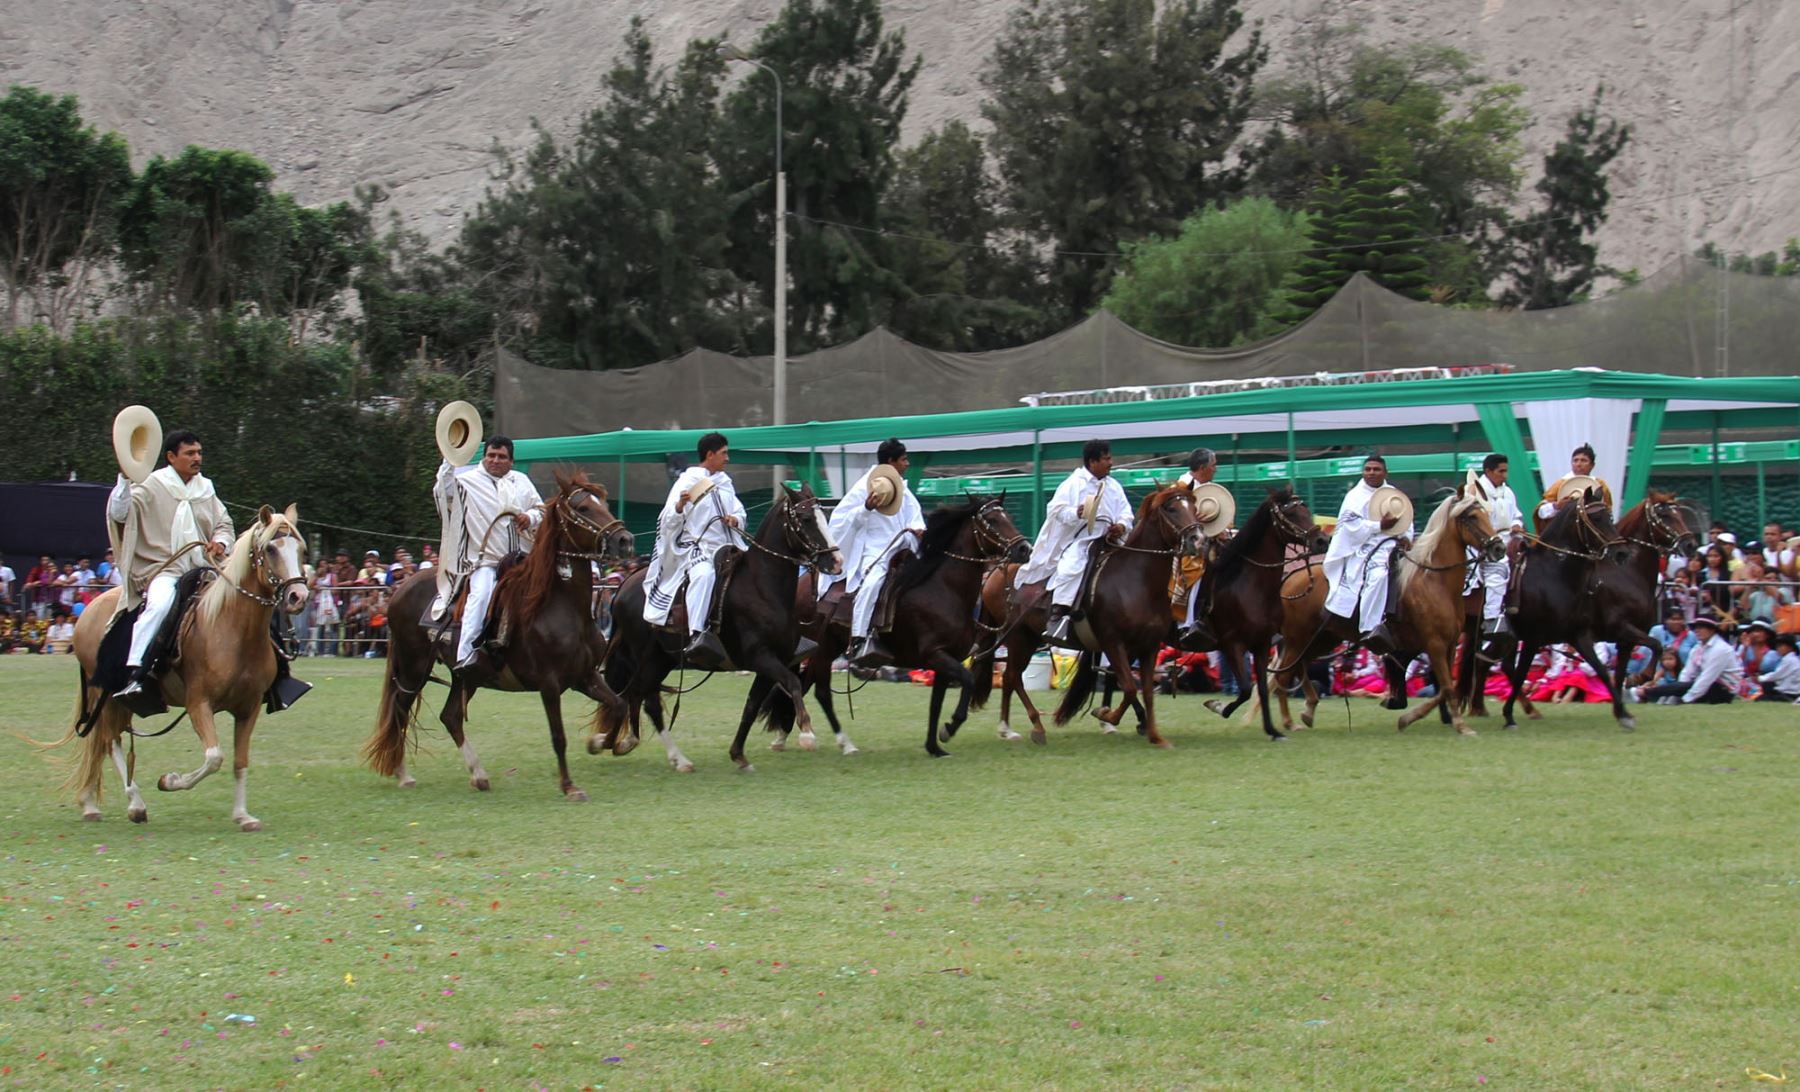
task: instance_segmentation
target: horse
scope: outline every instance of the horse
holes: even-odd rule
[[[1266,735],[1273,741],[1288,738],[1273,726],[1266,679],[1271,642],[1281,627],[1281,591],[1289,545],[1302,547],[1302,557],[1325,552],[1329,538],[1314,524],[1309,507],[1286,488],[1274,492],[1254,511],[1242,530],[1224,544],[1202,577],[1212,587],[1208,618],[1219,651],[1238,683],[1237,697],[1228,704],[1217,698],[1206,700],[1205,707],[1227,719],[1251,696],[1252,686],[1244,671],[1245,654],[1253,658],[1254,683]]]
[[[749,548],[728,576],[721,576],[716,594],[719,635],[733,665],[755,673],[729,755],[744,773],[755,769],[743,753],[751,722],[772,712],[771,695],[778,688],[791,704],[801,729],[801,746],[812,736],[810,720],[802,701],[803,684],[791,666],[800,636],[794,600],[799,567],[804,564],[833,574],[842,570],[842,558],[809,485],[796,490],[784,488],[753,536],[744,536]],[[663,722],[661,695],[664,679],[683,664],[680,648],[670,650],[659,630],[644,619],[645,595],[642,570],[629,575],[613,600],[614,625],[606,663],[606,679],[623,700],[619,707],[602,707],[587,746],[592,755],[606,749],[622,756],[637,746],[640,710],[648,712],[673,768],[684,773],[694,769]]]
[[[277,607],[290,616],[302,610],[309,596],[304,574],[307,545],[297,529],[297,509],[291,505],[280,515],[264,505],[249,528],[240,535],[217,575],[179,625],[176,656],[160,683],[164,702],[185,707],[204,751],[203,765],[189,773],[168,773],[156,782],[161,791],[189,790],[222,766],[215,716],[221,712],[231,713],[234,723],[234,802],[231,818],[242,832],[261,830],[261,821],[247,811],[246,798],[251,739],[264,697],[277,673],[276,653],[269,635],[272,613]],[[147,808],[121,742],[131,729],[132,713],[93,684],[99,651],[122,592],[114,587],[90,603],[76,623],[73,646],[80,673],[74,724],[57,746],[77,737],[91,718],[85,742],[66,785],[76,792],[84,820],[98,821],[103,767],[110,756],[125,786],[128,819],[136,823],[147,822]]]
[[[1058,726],[1065,724],[1092,696],[1097,673],[1095,652],[1104,652],[1117,670],[1123,697],[1120,705],[1099,715],[1111,733],[1136,699],[1141,699],[1147,742],[1160,748],[1173,746],[1158,732],[1153,709],[1155,657],[1173,629],[1168,605],[1168,579],[1172,558],[1195,556],[1205,543],[1190,487],[1178,484],[1153,490],[1140,505],[1133,528],[1121,543],[1107,547],[1089,564],[1100,571],[1083,576],[1094,588],[1084,619],[1074,627],[1088,646],[1055,717]],[[1032,722],[1032,742],[1046,743],[1045,728],[1022,683],[1025,666],[1039,645],[1048,619],[1048,597],[1040,593],[1023,601],[1013,595],[1012,582],[1018,565],[998,566],[985,580],[982,595],[982,624],[998,630],[1007,652],[999,730],[1001,739],[1018,739],[1008,724],[1011,697],[1017,694]],[[969,706],[982,708],[992,691],[993,646],[974,658]],[[1135,680],[1129,665],[1138,663]]]
[[[600,674],[606,646],[594,618],[592,562],[631,558],[634,539],[609,509],[605,487],[580,473],[557,476],[558,494],[545,504],[545,517],[525,558],[505,568],[494,593],[491,617],[511,628],[500,668],[453,672],[440,719],[464,760],[472,788],[487,792],[491,782],[465,732],[468,703],[478,689],[538,692],[545,711],[564,798],[574,803],[588,800],[569,775],[561,707],[561,693],[572,688],[606,707],[620,704]],[[361,750],[365,761],[378,775],[394,777],[403,789],[418,784],[404,762],[423,689],[441,652],[433,636],[440,626],[426,617],[437,590],[434,573],[424,569],[402,582],[389,603],[389,651],[375,726]]]
[[[941,507],[929,515],[917,553],[890,574],[894,624],[886,636],[897,667],[930,669],[934,675],[927,722],[925,750],[934,757],[949,756],[939,743],[939,721],[947,688],[954,684],[960,691],[957,705],[940,738],[947,743],[967,717],[973,677],[962,661],[976,646],[978,635],[975,614],[985,570],[992,565],[1028,561],[1031,546],[1009,518],[1001,496],[969,496],[964,503]],[[845,754],[856,753],[836,715],[831,685],[832,664],[850,642],[849,626],[813,610],[802,631],[819,644],[802,671],[803,686],[811,687]],[[817,603],[811,580],[802,579],[799,591],[803,611]],[[780,698],[771,721],[780,732]]]
[[[1460,735],[1476,735],[1463,718],[1452,684],[1453,657],[1463,628],[1462,589],[1472,549],[1491,561],[1504,553],[1504,543],[1493,529],[1482,500],[1459,489],[1439,506],[1412,547],[1402,557],[1397,574],[1399,603],[1394,630],[1399,650],[1425,653],[1430,659],[1436,686],[1434,697],[1400,716],[1397,727],[1402,731],[1437,706],[1448,703],[1452,722]],[[1297,674],[1302,678],[1307,701],[1301,720],[1310,727],[1319,700],[1317,690],[1302,665],[1333,650],[1341,637],[1325,619],[1326,582],[1312,578],[1310,562],[1306,571],[1289,574],[1283,585],[1282,663],[1274,669],[1284,723],[1290,727],[1287,688]]]

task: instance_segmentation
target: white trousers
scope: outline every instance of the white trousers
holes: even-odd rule
[[[1201,589],[1205,578],[1196,581],[1190,590],[1188,598],[1186,617],[1185,621],[1187,625],[1191,625],[1195,622],[1197,606],[1200,596]]]
[[[711,599],[716,579],[716,571],[713,561],[709,558],[693,562],[687,571],[688,582],[685,599],[688,616],[689,634],[696,634],[705,629]]]
[[[859,639],[868,636],[871,628],[874,609],[888,574],[888,566],[885,560],[872,567],[865,573],[853,604],[852,636]]]
[[[150,645],[174,604],[178,576],[165,570],[151,580],[143,595],[143,610],[134,625],[127,666],[140,667]]]
[[[497,579],[497,566],[485,565],[475,569],[469,576],[467,597],[461,622],[457,654],[457,664],[466,661],[473,654],[475,643],[484,628]]]
[[[1088,561],[1092,539],[1073,542],[1060,556],[1056,568],[1047,581],[1047,589],[1051,594],[1052,604],[1057,606],[1072,607],[1075,602]]]
[[[1363,550],[1345,560],[1340,581],[1330,588],[1325,607],[1333,613],[1346,617],[1355,616],[1359,603],[1361,611],[1359,625],[1363,633],[1371,632],[1382,620],[1386,608],[1389,574],[1389,558],[1395,545],[1395,539],[1383,536],[1375,540]]]
[[[1504,597],[1510,580],[1510,561],[1503,556],[1498,562],[1482,562],[1479,569],[1481,581],[1485,592],[1483,618],[1487,620],[1498,619],[1502,613]]]

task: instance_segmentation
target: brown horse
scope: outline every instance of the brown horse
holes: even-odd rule
[[[1157,730],[1153,708],[1155,657],[1172,630],[1167,590],[1172,558],[1197,556],[1204,543],[1191,489],[1179,483],[1152,491],[1141,503],[1132,530],[1121,543],[1108,547],[1091,563],[1101,570],[1092,578],[1095,589],[1085,617],[1072,630],[1090,650],[1082,654],[1076,674],[1056,714],[1057,724],[1065,724],[1091,698],[1097,674],[1095,653],[1104,653],[1117,670],[1122,692],[1121,704],[1099,716],[1110,733],[1137,699],[1142,705],[1147,742],[1160,747],[1172,746]],[[1016,596],[1011,586],[1017,565],[1005,565],[987,575],[982,594],[982,624],[1000,630],[1007,653],[999,731],[1002,739],[1018,739],[1008,725],[1011,697],[1017,694],[1032,722],[1032,742],[1043,745],[1047,737],[1039,714],[1024,689],[1023,670],[1040,643],[1048,618],[1049,598],[1041,593]],[[992,692],[993,647],[974,659],[970,705],[980,709]],[[1136,679],[1129,665],[1137,663]]]
[[[465,761],[473,788],[488,791],[490,780],[464,731],[468,704],[477,688],[538,692],[545,710],[565,799],[581,803],[588,797],[569,777],[560,695],[570,688],[598,701],[603,709],[620,703],[601,676],[605,645],[594,620],[592,562],[630,558],[634,540],[607,505],[605,488],[578,472],[572,478],[557,474],[558,494],[545,504],[546,514],[529,553],[504,573],[495,590],[491,617],[506,620],[512,631],[498,672],[467,670],[454,673],[440,719]],[[390,644],[376,724],[362,751],[365,760],[380,776],[394,776],[404,789],[417,785],[404,763],[422,691],[439,659],[432,633],[439,627],[425,616],[437,592],[434,574],[426,569],[405,580],[388,605]]]
[[[157,780],[159,790],[188,790],[221,767],[222,758],[215,718],[220,711],[234,717],[234,821],[242,831],[261,830],[261,822],[245,808],[250,742],[265,695],[276,676],[277,664],[270,636],[270,618],[277,605],[290,616],[302,610],[309,595],[303,574],[307,545],[297,529],[297,510],[292,506],[279,515],[265,505],[250,528],[241,534],[216,578],[180,624],[177,658],[160,683],[164,702],[185,707],[204,751],[203,766],[189,773],[169,773]],[[98,651],[122,591],[114,588],[90,603],[76,624],[74,646],[81,674],[74,725],[59,744],[75,738],[97,702],[101,704],[67,785],[76,791],[84,820],[98,820],[103,768],[109,756],[124,782],[131,822],[147,822],[147,809],[121,742],[131,731],[132,713],[88,681],[95,676]]]
[[[897,667],[930,669],[934,674],[927,723],[926,750],[936,758],[949,755],[940,745],[939,721],[947,688],[954,684],[960,691],[956,709],[940,733],[946,743],[966,719],[973,678],[963,659],[993,633],[978,630],[974,619],[984,571],[992,565],[1027,561],[1031,546],[1007,515],[1002,496],[970,496],[964,504],[941,507],[930,515],[916,555],[891,574],[894,624],[886,637]],[[856,752],[837,718],[831,689],[832,663],[850,645],[849,625],[840,621],[832,623],[815,611],[801,631],[819,644],[801,672],[847,754]],[[800,595],[816,604],[811,579],[801,579]],[[777,715],[771,724],[783,731]]]
[[[754,770],[743,751],[750,727],[758,716],[773,717],[780,701],[786,700],[797,717],[804,737],[811,736],[810,720],[802,701],[802,683],[791,667],[800,636],[794,598],[800,564],[835,573],[841,570],[842,558],[809,485],[796,490],[783,488],[730,575],[717,584],[719,636],[734,666],[755,673],[729,754],[743,772]],[[670,649],[661,630],[644,620],[643,570],[628,575],[613,601],[613,632],[606,663],[606,678],[624,700],[619,706],[602,708],[587,746],[591,754],[606,749],[624,755],[637,746],[639,712],[648,711],[673,769],[689,773],[694,768],[663,723],[661,699],[664,680],[682,664],[680,645]]]
[[[1273,741],[1287,738],[1274,727],[1267,689],[1267,667],[1272,640],[1282,627],[1281,590],[1290,547],[1298,547],[1301,557],[1323,553],[1329,545],[1327,536],[1314,524],[1309,508],[1287,488],[1271,493],[1246,522],[1244,528],[1219,549],[1203,578],[1212,585],[1208,621],[1224,661],[1238,683],[1237,697],[1228,704],[1217,698],[1205,702],[1207,708],[1227,719],[1252,695],[1252,685],[1243,668],[1246,654],[1253,659],[1254,690],[1259,701],[1265,734]]]
[[[1454,656],[1463,627],[1462,590],[1471,550],[1492,561],[1504,553],[1504,543],[1491,526],[1484,503],[1459,489],[1440,505],[1411,549],[1402,557],[1397,574],[1399,603],[1394,630],[1400,654],[1424,653],[1429,657],[1436,688],[1434,696],[1398,718],[1401,731],[1438,705],[1448,703],[1455,728],[1462,735],[1476,734],[1464,720],[1452,683]],[[1330,653],[1344,636],[1328,624],[1324,607],[1327,590],[1323,579],[1315,579],[1309,570],[1289,575],[1283,586],[1282,662],[1274,669],[1284,724],[1290,727],[1287,688],[1297,675],[1302,678],[1307,701],[1301,720],[1310,726],[1320,698],[1303,664]]]

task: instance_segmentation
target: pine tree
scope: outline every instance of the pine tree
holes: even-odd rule
[[[1287,292],[1288,321],[1298,322],[1324,304],[1359,271],[1390,290],[1413,299],[1427,299],[1429,276],[1416,196],[1392,157],[1382,156],[1371,170],[1347,186],[1335,172],[1319,189],[1310,205],[1314,216],[1313,251],[1297,267],[1294,282]]]
[[[1544,200],[1540,211],[1512,225],[1507,232],[1511,253],[1505,271],[1510,283],[1500,296],[1501,304],[1528,310],[1562,306],[1584,300],[1598,277],[1611,271],[1598,262],[1597,249],[1590,238],[1605,220],[1610,195],[1605,169],[1630,140],[1630,128],[1609,117],[1603,122],[1599,114],[1604,86],[1597,88],[1591,103],[1570,117],[1564,137],[1545,159],[1544,175],[1535,187]]]

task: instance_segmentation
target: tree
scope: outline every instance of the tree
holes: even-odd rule
[[[1721,248],[1708,240],[1695,250],[1695,256],[1716,267],[1726,268],[1733,272],[1740,272],[1763,276],[1794,276],[1800,273],[1800,239],[1789,238],[1780,252],[1768,251],[1754,256],[1742,252],[1728,256]]]
[[[1308,216],[1284,211],[1267,197],[1240,198],[1223,209],[1205,209],[1186,220],[1178,237],[1126,244],[1127,260],[1101,304],[1125,322],[1154,337],[1184,345],[1225,347],[1277,332],[1279,325],[1272,316],[1284,310],[1283,284],[1310,243]]]
[[[1295,281],[1287,290],[1287,321],[1296,322],[1312,313],[1360,271],[1390,290],[1420,301],[1429,297],[1428,276],[1416,196],[1392,157],[1382,156],[1367,174],[1347,185],[1337,173],[1331,176],[1316,197],[1312,237],[1313,251],[1297,265]]]
[[[1028,0],[1012,14],[980,78],[990,98],[983,105],[1010,223],[1040,249],[1053,250],[1040,283],[1052,322],[1062,323],[1087,313],[1105,292],[1122,244],[1152,235],[1174,235],[1190,213],[1235,191],[1242,177],[1224,161],[1248,119],[1252,82],[1267,56],[1258,28],[1232,53],[1226,46],[1244,22],[1236,0],[1171,0],[1158,16],[1155,0]]]
[[[1544,160],[1544,175],[1535,186],[1543,201],[1539,211],[1512,225],[1506,233],[1512,251],[1505,271],[1510,282],[1499,297],[1502,305],[1530,310],[1562,306],[1584,300],[1598,277],[1610,271],[1599,263],[1597,247],[1589,240],[1605,219],[1610,196],[1605,169],[1630,139],[1630,128],[1611,118],[1600,119],[1603,86],[1596,88],[1592,101],[1569,118],[1564,137]]]
[[[113,255],[118,205],[129,189],[132,178],[127,143],[115,133],[101,134],[82,124],[76,97],[56,97],[16,84],[0,102],[0,275],[4,275],[7,328],[40,318],[54,329],[63,331],[92,293],[96,275]]]
[[[1518,184],[1519,136],[1531,119],[1518,101],[1524,90],[1517,85],[1489,83],[1474,58],[1452,47],[1436,45],[1372,46],[1364,42],[1362,27],[1324,24],[1297,37],[1297,60],[1284,77],[1266,82],[1258,89],[1255,115],[1269,125],[1253,151],[1252,189],[1293,208],[1335,170],[1352,179],[1364,177],[1384,155],[1397,165],[1415,193],[1422,234],[1445,237],[1425,250],[1436,299],[1484,299],[1499,258],[1495,241]]]
[[[856,337],[871,328],[895,298],[906,294],[881,226],[882,202],[893,177],[895,150],[921,60],[906,57],[904,34],[885,31],[879,0],[790,0],[758,34],[750,52],[780,77],[784,98],[782,145],[787,190],[790,347],[800,351]],[[738,201],[730,232],[734,273],[759,287],[759,303],[773,311],[772,147],[775,87],[767,74],[757,70],[726,98],[718,158],[725,192]],[[757,332],[756,347],[766,349],[772,339],[768,327]]]
[[[121,214],[121,255],[125,269],[146,294],[146,303],[179,309],[214,310],[266,298],[282,259],[286,234],[282,229],[283,210],[276,206],[272,189],[273,172],[266,164],[242,152],[189,146],[175,160],[154,157],[135,181]]]

